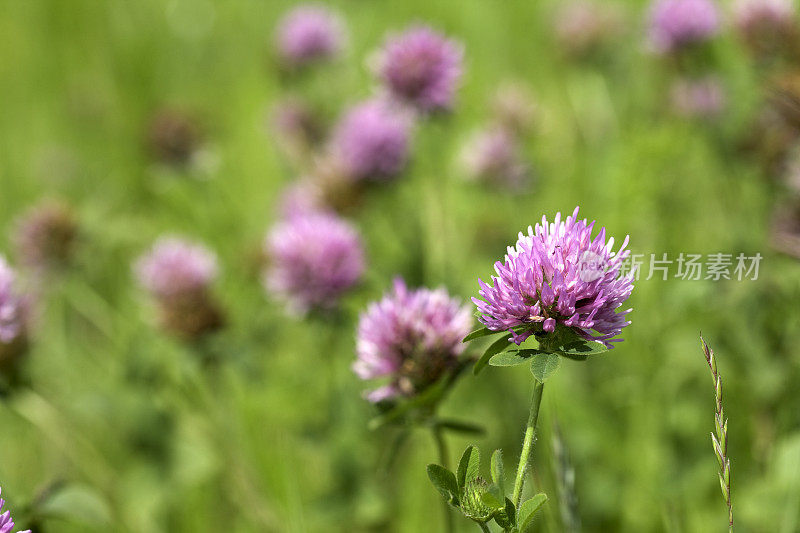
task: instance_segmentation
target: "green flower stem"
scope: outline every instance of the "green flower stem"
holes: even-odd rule
[[[449,469],[448,452],[442,429],[440,426],[433,426],[432,431],[438,452],[439,460],[439,464],[445,468]],[[446,501],[442,500],[443,502],[446,524],[446,531],[449,533],[453,533],[455,530],[453,515],[449,503]]]
[[[478,523],[478,524],[483,532],[486,533],[491,533],[490,529],[489,528],[486,524],[487,523]]]
[[[531,400],[530,413],[526,428],[522,450],[517,470],[513,493],[513,502],[516,509],[519,509],[526,472],[532,450],[544,384],[535,379],[533,394]]]

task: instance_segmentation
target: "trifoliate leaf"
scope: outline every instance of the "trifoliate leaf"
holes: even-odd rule
[[[499,367],[510,366],[514,366],[531,361],[530,357],[543,352],[539,350],[531,349],[526,349],[524,350],[511,350],[503,352],[492,357],[489,362],[489,365]]]
[[[535,515],[547,501],[548,499],[547,495],[543,493],[539,493],[520,505],[518,521],[519,527],[519,531],[524,533],[526,529],[531,523]]]
[[[427,467],[427,473],[430,480],[434,486],[446,500],[454,505],[458,504],[458,498],[460,491],[454,474],[445,468],[437,464],[429,464]]]
[[[504,496],[500,494],[500,489],[495,484],[491,484],[487,489],[482,495],[482,499],[483,503],[496,510],[500,510],[504,509],[505,505]]]
[[[578,341],[574,341],[563,345],[558,348],[558,351],[568,356],[572,355],[582,357],[586,357],[590,355],[598,354],[607,351],[608,349],[605,345],[599,342],[582,339]]]
[[[505,506],[503,510],[501,510],[495,514],[495,520],[499,526],[506,530],[511,529],[515,531],[517,530],[513,529],[516,524],[516,513],[514,505],[510,499],[506,497],[505,500]]]
[[[558,355],[553,353],[541,353],[534,355],[531,359],[531,371],[537,381],[543,383],[557,370],[560,365],[560,359]]]
[[[501,489],[501,493],[505,493],[505,475],[502,451],[498,449],[494,451],[494,452],[491,458],[491,475],[493,482]]]
[[[480,451],[476,446],[470,445],[465,450],[459,462],[456,476],[457,486],[462,491],[468,482],[478,477],[480,470]]]
[[[552,353],[558,353],[562,356],[577,360],[585,360],[588,356],[608,351],[604,344],[593,340],[588,340],[583,337],[573,328],[558,324],[553,332],[547,333],[541,332],[528,338],[522,343],[522,347],[527,348],[534,348],[538,347],[540,350]]]

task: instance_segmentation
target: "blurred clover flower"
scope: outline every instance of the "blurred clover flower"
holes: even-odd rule
[[[490,100],[490,107],[493,121],[500,127],[517,135],[529,134],[534,126],[538,113],[537,104],[528,87],[518,82],[506,82],[499,87]]]
[[[622,17],[619,11],[614,7],[601,2],[582,0],[573,0],[560,5],[555,15],[554,23],[556,36],[561,48],[569,55],[578,57],[587,56],[596,51],[622,30],[623,26]]]
[[[279,23],[276,37],[278,53],[285,65],[292,67],[301,67],[317,61],[330,59],[336,57],[342,50],[345,40],[345,34],[344,25],[340,17],[322,5],[312,4],[305,4],[297,7],[288,12]]]
[[[322,194],[314,181],[305,178],[286,187],[280,197],[279,202],[279,212],[282,217],[287,219],[315,212],[326,210],[322,198]]]
[[[323,137],[323,127],[320,120],[305,101],[299,98],[289,97],[276,104],[270,113],[269,122],[269,131],[276,141],[278,146],[288,159],[295,163],[301,163],[309,159],[310,155]]]
[[[660,53],[669,53],[678,51],[690,45],[706,41],[717,33],[719,28],[719,15],[716,7],[712,0],[654,0],[650,15],[650,26],[649,33],[650,41],[655,50]]]
[[[161,237],[153,246],[151,250],[137,260],[134,267],[135,273],[141,286],[155,298],[159,308],[162,326],[169,331],[188,338],[196,338],[205,333],[218,329],[222,324],[222,316],[209,292],[210,286],[218,274],[217,257],[207,248],[176,237]]]
[[[746,44],[758,55],[768,55],[788,46],[797,46],[796,38],[795,11],[792,0],[738,0],[733,5],[733,19],[736,27]]]
[[[792,204],[783,207],[776,212],[773,223],[771,242],[772,246],[781,252],[794,257],[800,259],[800,203],[795,200]]]
[[[365,264],[362,241],[356,229],[350,224],[330,212],[301,211],[272,227],[265,241],[265,250],[269,264],[263,275],[264,285],[267,291],[286,301],[290,310],[294,312],[303,313],[314,310],[329,310],[336,307],[341,296],[358,282],[364,272]]]
[[[296,190],[295,206],[299,206],[301,201],[313,209],[338,213],[346,213],[351,211],[360,204],[366,182],[355,178],[351,170],[347,169],[341,159],[333,151],[328,151],[315,159],[306,176],[302,177],[297,183]],[[305,195],[305,199],[300,200],[300,194]],[[288,207],[288,204],[284,203],[284,207]]]
[[[733,5],[733,16],[736,27],[745,33],[761,29],[780,28],[786,25],[791,25],[794,21],[794,6],[792,0],[737,0]]]
[[[469,178],[477,181],[481,181],[511,189],[518,190],[525,186],[530,178],[529,168],[522,158],[518,141],[515,135],[504,128],[494,127],[476,133],[464,146],[461,156],[462,162]]]
[[[545,217],[534,228],[529,226],[527,235],[520,234],[515,247],[509,247],[504,263],[495,262],[496,276],[492,276],[493,287],[479,279],[481,299],[473,298],[480,314],[479,320],[491,331],[510,331],[514,343],[520,344],[533,333],[554,331],[557,324],[566,326],[585,339],[599,341],[609,348],[620,339],[614,339],[629,322],[625,319],[631,309],[621,312],[616,311],[629,296],[633,288],[632,275],[620,276],[621,265],[631,252],[626,250],[628,236],[616,253],[612,251],[614,240],[612,236],[607,243],[604,227],[593,240],[591,234],[595,223],[577,219],[579,207],[563,221],[557,213],[553,223],[549,223]]]
[[[189,165],[200,150],[202,142],[202,135],[201,130],[196,120],[186,113],[178,109],[165,107],[157,111],[152,117],[149,125],[148,136],[149,149],[155,159],[161,163],[177,167],[183,167]]]
[[[12,517],[9,510],[7,510],[0,515],[0,533],[11,533],[15,525]],[[5,504],[5,500],[0,497],[0,512]],[[29,529],[24,531],[20,531],[19,533],[31,533]],[[2,489],[0,487],[0,494],[2,493]]]
[[[19,289],[17,275],[2,256],[0,256],[0,389],[17,384],[19,378],[20,362],[28,347],[28,331],[30,315],[30,298]]]
[[[449,370],[455,367],[459,356],[465,350],[461,340],[468,334],[472,324],[472,319],[469,307],[458,300],[451,298],[444,289],[431,290],[424,288],[409,290],[401,278],[394,281],[393,291],[378,302],[373,302],[361,316],[357,330],[357,360],[352,367],[360,379],[389,378],[389,384],[372,391],[365,396],[372,402],[378,402],[400,396],[413,396],[438,380]]]
[[[188,242],[176,237],[163,237],[157,241],[149,253],[139,259],[135,268],[139,281],[143,287],[158,298],[167,298],[183,293],[205,290],[218,274],[217,260],[213,253],[202,246]]]
[[[35,271],[44,272],[67,264],[71,258],[78,232],[78,225],[73,212],[64,204],[53,202],[47,202],[42,204],[35,206],[23,215],[17,222],[13,239],[20,264]]]
[[[158,161],[167,165],[180,166],[187,166],[200,148],[202,135],[196,121],[187,114],[177,109],[163,108],[156,112],[151,119],[148,135],[148,140],[151,152]]]
[[[18,290],[16,273],[8,264],[4,258],[0,255],[0,362],[2,362],[3,345],[10,345],[25,335],[28,320],[29,300]]]
[[[671,91],[672,106],[678,114],[688,117],[711,118],[718,116],[724,109],[726,102],[726,95],[724,87],[719,79],[713,75],[697,79],[690,79],[684,78],[676,80],[673,84]]]
[[[335,159],[343,166],[343,170],[353,179],[358,180],[367,179],[384,180],[397,176],[406,166],[409,153],[409,141],[411,118],[404,113],[391,107],[389,103],[378,100],[370,100],[356,106],[347,112],[334,131],[332,142],[332,149]]]
[[[381,53],[379,68],[379,76],[392,96],[402,102],[408,103],[423,112],[448,111],[454,103],[455,93],[462,74],[462,66],[463,54],[461,45],[444,37],[439,33],[426,26],[414,26],[399,35],[393,36],[388,39]]]
[[[764,129],[779,130],[779,122],[784,122],[790,129],[791,135],[786,140],[788,145],[794,146],[796,138],[796,131],[800,129],[800,72],[786,72],[777,76],[771,81],[768,93],[770,108],[777,114],[772,119],[780,119],[779,121],[771,120],[764,124]]]
[[[795,146],[787,155],[782,170],[782,182],[789,194],[790,198],[800,205],[800,146]]]

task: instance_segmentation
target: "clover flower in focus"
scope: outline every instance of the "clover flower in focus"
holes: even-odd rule
[[[268,233],[264,245],[265,254],[269,263],[263,274],[263,283],[267,292],[273,294],[286,302],[291,312],[304,313],[314,310],[331,310],[337,306],[341,297],[359,281],[365,269],[365,261],[362,241],[357,231],[352,225],[329,212],[301,212],[280,222]]]
[[[47,202],[34,207],[23,215],[17,222],[13,239],[18,259],[21,265],[38,272],[49,271],[67,264],[71,258],[74,248],[78,233],[78,224],[72,211],[64,204],[52,202]]]
[[[379,77],[393,97],[414,107],[423,112],[445,111],[450,109],[454,102],[456,90],[462,74],[463,53],[460,44],[450,40],[427,26],[415,26],[398,35],[392,36],[386,43],[381,53],[379,69]]]
[[[529,167],[523,160],[518,140],[514,135],[504,128],[493,127],[476,133],[464,146],[461,156],[462,162],[470,179],[504,187],[515,190],[521,189],[530,179]]]
[[[718,10],[712,0],[655,0],[650,13],[650,22],[649,33],[650,41],[656,52],[663,53],[676,52],[690,45],[701,43],[711,38],[718,32],[720,24]]]
[[[552,333],[558,324],[568,328],[584,339],[598,341],[611,348],[623,328],[631,323],[625,317],[631,310],[617,311],[633,291],[632,274],[620,275],[622,264],[629,254],[626,248],[628,241],[627,236],[618,251],[613,252],[614,238],[607,240],[604,227],[593,240],[591,236],[595,223],[577,219],[577,209],[562,222],[560,212],[550,224],[545,217],[534,227],[529,227],[527,235],[520,233],[515,246],[509,248],[504,260],[495,263],[496,276],[492,276],[490,285],[480,280],[479,298],[472,298],[480,314],[479,321],[492,331],[508,331],[514,343],[520,344],[533,333]]]
[[[358,180],[368,179],[377,180],[386,180],[397,176],[406,166],[409,154],[410,118],[405,114],[393,108],[386,102],[378,100],[370,100],[356,106],[347,112],[334,131],[332,142],[333,157],[342,165],[344,171],[353,179]]]
[[[161,324],[166,330],[186,338],[195,338],[219,328],[222,324],[222,315],[210,292],[210,286],[217,276],[218,270],[216,255],[203,246],[175,237],[161,237],[145,255],[141,256],[135,264],[134,269],[139,284],[153,296],[158,305]]]
[[[5,500],[0,497],[0,512],[2,512],[0,515],[0,533],[12,533],[12,528],[13,530],[15,524],[9,510],[7,510],[4,512],[1,511],[5,504]],[[29,530],[17,532],[20,533],[31,533],[31,531]],[[0,494],[2,494],[2,490],[0,487]]]
[[[366,399],[376,402],[403,396],[412,396],[437,381],[457,364],[459,355],[463,352],[464,346],[461,341],[469,332],[472,322],[472,318],[469,307],[458,300],[450,297],[444,289],[431,290],[424,288],[409,290],[403,280],[398,278],[394,283],[393,290],[377,302],[372,303],[361,315],[357,330],[357,360],[353,366],[355,373],[363,380],[381,378],[388,379],[389,383],[369,393]]]
[[[286,14],[279,23],[276,34],[276,44],[279,57],[289,67],[301,67],[317,61],[332,59],[340,53],[344,45],[345,39],[344,25],[340,17],[322,5],[312,4],[297,6]]]
[[[672,106],[678,114],[688,117],[711,118],[718,116],[724,109],[726,101],[726,94],[723,86],[719,79],[713,76],[707,76],[699,79],[679,79],[672,85],[671,96]]]

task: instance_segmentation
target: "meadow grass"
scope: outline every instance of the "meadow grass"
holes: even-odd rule
[[[0,251],[11,254],[9,232],[16,217],[41,198],[59,197],[75,206],[83,229],[75,265],[48,285],[27,365],[32,386],[0,402],[0,482],[9,505],[21,510],[54,482],[70,487],[53,511],[76,509],[73,520],[47,519],[44,531],[215,531],[358,531],[435,532],[443,528],[439,497],[427,481],[424,466],[437,458],[434,444],[425,431],[368,430],[373,409],[360,395],[368,387],[352,374],[355,319],[366,303],[380,297],[399,273],[413,286],[446,286],[452,295],[471,297],[520,230],[557,211],[571,212],[575,205],[618,237],[629,233],[634,253],[760,253],[764,256],[758,281],[640,280],[630,301],[634,311],[623,344],[587,364],[565,363],[542,401],[535,459],[536,484],[554,497],[558,481],[548,456],[556,416],[574,469],[577,507],[584,531],[722,531],[725,520],[709,447],[708,377],[695,345],[700,328],[725,358],[725,411],[731,418],[729,455],[735,460],[737,525],[742,531],[789,532],[800,529],[800,400],[794,386],[800,376],[800,270],[796,261],[770,251],[767,234],[776,192],[754,159],[738,149],[759,104],[761,79],[734,38],[726,33],[714,42],[715,69],[729,87],[729,110],[715,123],[691,122],[671,115],[665,105],[668,67],[643,51],[642,2],[632,3],[625,36],[613,55],[593,62],[572,63],[557,50],[549,20],[557,2],[395,1],[334,1],[351,30],[346,58],[291,82],[276,75],[269,48],[276,19],[293,4],[282,0],[191,0],[119,2],[32,0],[6,2],[0,20]],[[329,119],[372,92],[367,58],[388,33],[421,19],[465,42],[466,73],[455,114],[417,129],[410,169],[396,183],[371,191],[353,218],[365,237],[368,259],[367,279],[346,301],[338,321],[287,317],[281,305],[264,294],[250,260],[275,219],[278,193],[295,178],[266,132],[266,111],[291,88],[309,96]],[[228,315],[228,328],[206,346],[224,361],[216,372],[206,372],[191,349],[156,330],[151,303],[134,285],[130,262],[163,233],[180,233],[201,241],[219,253],[222,277],[213,289]],[[487,101],[501,80],[521,80],[532,88],[541,109],[537,132],[523,147],[538,176],[530,192],[515,194],[465,183],[454,160],[463,141],[488,118]],[[487,437],[447,437],[451,451],[476,442],[483,450],[506,449],[509,472],[522,438],[519,423],[527,414],[530,386],[528,372],[495,369],[460,380],[440,412],[486,425]],[[154,110],[166,103],[192,112],[204,126],[212,165],[192,172],[166,170],[153,163],[145,148],[145,128]],[[555,498],[535,525],[542,531],[562,531]],[[473,531],[476,526],[458,517],[457,531]],[[21,526],[30,518],[23,509],[14,515]]]

